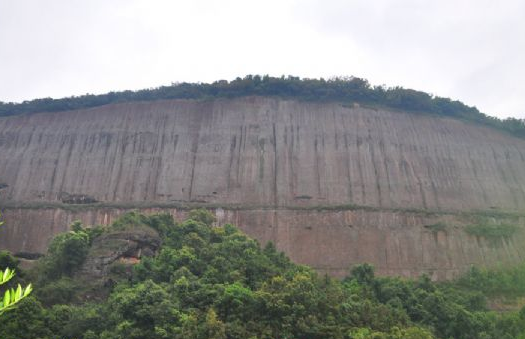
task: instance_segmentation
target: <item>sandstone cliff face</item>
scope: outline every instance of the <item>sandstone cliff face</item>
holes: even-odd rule
[[[352,264],[366,262],[374,264],[378,273],[385,275],[398,275],[416,277],[424,272],[435,279],[449,279],[473,265],[490,267],[502,264],[516,264],[525,261],[525,217],[507,217],[505,221],[522,227],[513,237],[496,239],[472,236],[465,231],[465,226],[475,223],[475,219],[470,215],[446,213],[432,213],[382,210],[372,211],[363,209],[339,211],[331,211],[276,209],[227,210],[219,208],[214,210],[218,225],[229,223],[239,225],[242,230],[262,243],[272,241],[296,262],[313,266],[321,272],[344,278]],[[47,244],[55,233],[66,231],[69,224],[78,219],[87,225],[109,224],[128,209],[98,208],[89,210],[71,211],[59,209],[5,209],[6,226],[1,235],[0,245],[14,252],[45,253]],[[168,208],[150,208],[141,210],[145,213],[168,212],[180,221],[187,217],[187,210]],[[438,224],[445,226],[436,229],[431,226]]]
[[[345,271],[349,264],[362,261],[374,262],[384,273],[410,275],[423,270],[429,265],[444,272],[463,269],[472,263],[514,262],[525,257],[516,240],[500,246],[496,252],[485,252],[483,244],[455,228],[428,238],[424,221],[408,214],[398,215],[395,209],[421,209],[454,213],[473,210],[495,210],[523,213],[525,204],[525,141],[492,129],[452,119],[328,103],[311,103],[254,97],[201,101],[177,100],[118,104],[77,111],[0,118],[0,202],[4,207],[7,225],[0,233],[0,246],[16,251],[43,252],[51,235],[63,230],[76,214],[86,221],[105,223],[123,210],[104,211],[105,204],[118,203],[130,208],[139,203],[158,204],[198,203],[205,206],[223,205],[228,219],[262,241],[273,240],[295,260],[332,272]],[[99,209],[74,212],[62,209],[35,209],[48,202],[80,204],[98,202]],[[373,207],[378,210],[328,211],[317,213],[310,208],[336,205]],[[34,209],[15,209],[23,203]],[[432,238],[439,245],[431,251]],[[228,210],[233,204],[242,211]],[[363,222],[346,222],[356,217]]]

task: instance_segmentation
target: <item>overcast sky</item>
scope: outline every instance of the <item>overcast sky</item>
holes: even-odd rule
[[[223,0],[219,1],[201,0],[0,0],[0,101],[19,101],[42,97],[57,97],[168,85],[173,82],[208,82],[251,74],[288,75],[329,78],[338,75],[352,75],[365,78],[375,85],[402,86],[460,100],[490,115],[525,118],[525,0],[296,0]]]

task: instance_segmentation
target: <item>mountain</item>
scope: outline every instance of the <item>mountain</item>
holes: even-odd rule
[[[279,96],[253,78],[259,87],[230,93],[236,83],[216,84],[223,92],[204,91],[205,85],[191,87],[195,93],[187,98],[148,97],[116,95],[98,105],[78,104],[83,98],[64,99],[69,104],[55,107],[28,103],[17,105],[3,104],[14,112],[0,118],[0,203],[7,224],[0,231],[0,246],[22,257],[34,257],[44,253],[51,238],[77,218],[85,224],[108,224],[124,212],[135,209],[145,212],[165,210],[181,220],[193,206],[213,209],[219,225],[231,222],[262,243],[272,241],[295,261],[335,276],[345,276],[352,264],[367,262],[375,265],[377,274],[412,276],[426,273],[435,279],[449,279],[473,265],[490,266],[519,263],[525,259],[525,139],[520,137],[520,122],[507,123],[489,118],[467,106],[410,90],[372,88],[365,83],[352,92],[356,79],[330,83],[321,92],[307,81],[284,79],[281,84],[302,84],[292,92],[287,86]],[[315,92],[326,93],[315,100]],[[327,91],[340,88],[340,93]]]

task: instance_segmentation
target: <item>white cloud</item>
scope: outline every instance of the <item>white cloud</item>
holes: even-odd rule
[[[0,101],[16,101],[47,96],[56,97],[158,86],[177,81],[212,81],[250,74],[291,74],[304,77],[329,77],[335,75],[354,75],[367,78],[374,84],[399,85],[459,99],[487,113],[502,116],[525,116],[524,84],[525,70],[521,61],[525,53],[525,5],[523,1],[451,0],[436,1],[410,0],[389,1],[341,0],[268,0],[264,1],[238,0],[213,1],[209,0],[180,1],[157,0],[92,0],[88,2],[77,0],[0,0]]]

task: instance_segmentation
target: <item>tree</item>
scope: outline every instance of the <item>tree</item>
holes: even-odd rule
[[[363,263],[365,264],[357,265],[351,269],[351,276],[357,280],[357,282],[363,285],[367,285],[370,286],[374,280],[374,267],[367,263]]]
[[[55,237],[49,245],[47,261],[47,266],[48,274],[52,275],[53,278],[59,278],[62,273],[71,276],[74,271],[79,268],[86,258],[90,245],[89,235],[84,230],[79,230],[60,234]]]
[[[31,284],[23,288],[19,283],[16,288],[11,288],[6,290],[3,297],[0,301],[0,315],[6,311],[13,308],[19,302],[30,294],[32,290]],[[9,282],[15,275],[15,271],[7,267],[4,271],[0,271],[0,286],[5,284]],[[0,220],[0,226],[3,224]]]

